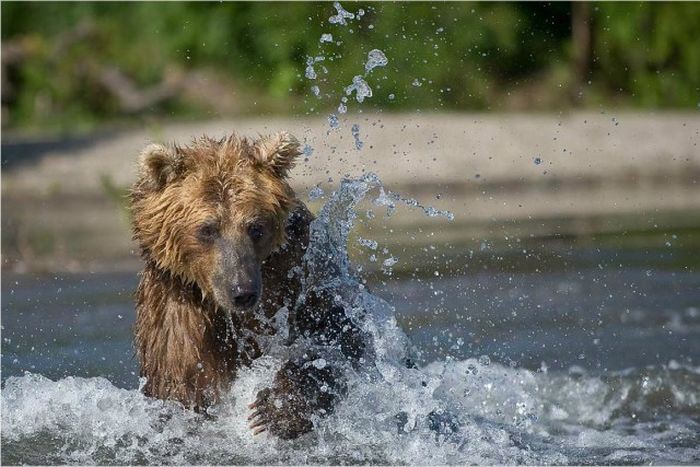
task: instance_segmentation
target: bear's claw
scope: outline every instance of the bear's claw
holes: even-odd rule
[[[267,431],[282,439],[292,439],[312,430],[312,423],[302,414],[306,412],[302,398],[292,397],[285,393],[276,396],[271,388],[265,388],[258,393],[255,401],[248,406],[253,412],[248,416],[249,427],[255,435]]]
[[[267,430],[268,418],[267,416],[266,405],[271,390],[268,388],[259,392],[254,403],[249,404],[249,408],[253,411],[248,418],[249,423],[249,427],[253,432],[254,436]]]

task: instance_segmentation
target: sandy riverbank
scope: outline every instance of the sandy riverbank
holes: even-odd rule
[[[187,141],[200,133],[219,137],[233,130],[250,135],[290,130],[314,151],[293,171],[293,185],[304,198],[310,187],[319,184],[326,190],[332,189],[343,176],[372,171],[378,174],[389,188],[454,213],[457,220],[449,225],[430,224],[446,240],[464,242],[507,235],[574,235],[635,229],[700,227],[700,116],[696,113],[679,114],[575,113],[561,115],[477,114],[396,115],[358,114],[347,116],[338,129],[330,130],[325,119],[260,118],[194,123],[175,123],[81,139],[80,144],[3,141],[2,218],[4,268],[77,268],[134,264],[122,194],[135,177],[135,158],[141,148],[150,141]],[[409,212],[401,212],[390,220],[397,243],[410,229],[426,220]],[[359,124],[360,151],[351,132],[352,124]]]

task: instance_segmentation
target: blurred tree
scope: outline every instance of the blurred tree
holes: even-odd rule
[[[679,2],[626,4],[613,2],[596,4],[594,11],[594,60],[596,81],[604,84],[611,95],[627,96],[636,104],[649,107],[697,107],[700,98],[700,4]]]
[[[572,47],[573,51],[572,56],[573,73],[576,78],[576,87],[572,89],[574,102],[579,102],[582,95],[582,90],[589,77],[591,53],[591,4],[587,2],[574,2],[572,5],[572,19],[571,23],[572,31]]]
[[[161,2],[118,3],[114,2],[2,2],[3,87],[3,124],[13,126],[60,126],[69,128],[126,115],[159,113],[200,116],[234,111],[302,113],[333,110],[354,75],[363,74],[367,53],[375,47],[384,51],[389,59],[388,67],[375,69],[368,78],[375,95],[363,103],[364,108],[444,110],[531,108],[558,108],[570,106],[572,94],[577,105],[613,105],[696,108],[700,86],[700,48],[696,25],[700,23],[700,4],[694,3],[430,3],[426,2],[346,4],[345,8],[356,13],[363,7],[365,15],[343,27],[327,21],[335,11],[331,3]],[[317,57],[317,80],[303,77],[307,57]],[[333,34],[333,43],[319,43],[321,33]],[[313,96],[309,88],[318,84],[322,99]]]

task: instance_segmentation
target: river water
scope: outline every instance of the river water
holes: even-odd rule
[[[137,282],[136,273],[37,275],[2,275],[2,463],[61,463],[120,464],[131,463],[208,464],[328,463],[437,464],[491,463],[508,464],[629,464],[652,463],[698,464],[700,452],[700,274],[646,250],[626,250],[623,255],[640,257],[640,261],[619,261],[622,251],[578,248],[565,269],[505,272],[480,268],[447,275],[426,264],[417,274],[384,276],[365,287],[343,271],[341,284],[354,291],[343,299],[371,312],[366,331],[371,334],[378,359],[370,370],[349,375],[350,393],[332,416],[317,421],[315,431],[295,441],[279,441],[264,435],[253,437],[245,424],[246,406],[269,381],[282,360],[273,356],[262,358],[238,377],[225,400],[204,417],[173,404],[147,399],[139,391],[138,371],[131,340],[134,315],[132,294]],[[354,204],[375,186],[366,179],[345,182],[320,213],[314,252],[336,255],[341,266],[347,259],[348,233],[356,216]],[[402,363],[409,354],[419,365],[409,369]]]

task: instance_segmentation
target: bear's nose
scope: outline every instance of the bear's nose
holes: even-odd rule
[[[235,292],[233,299],[235,306],[242,308],[249,308],[255,304],[258,298],[257,292],[252,290],[242,290]]]

